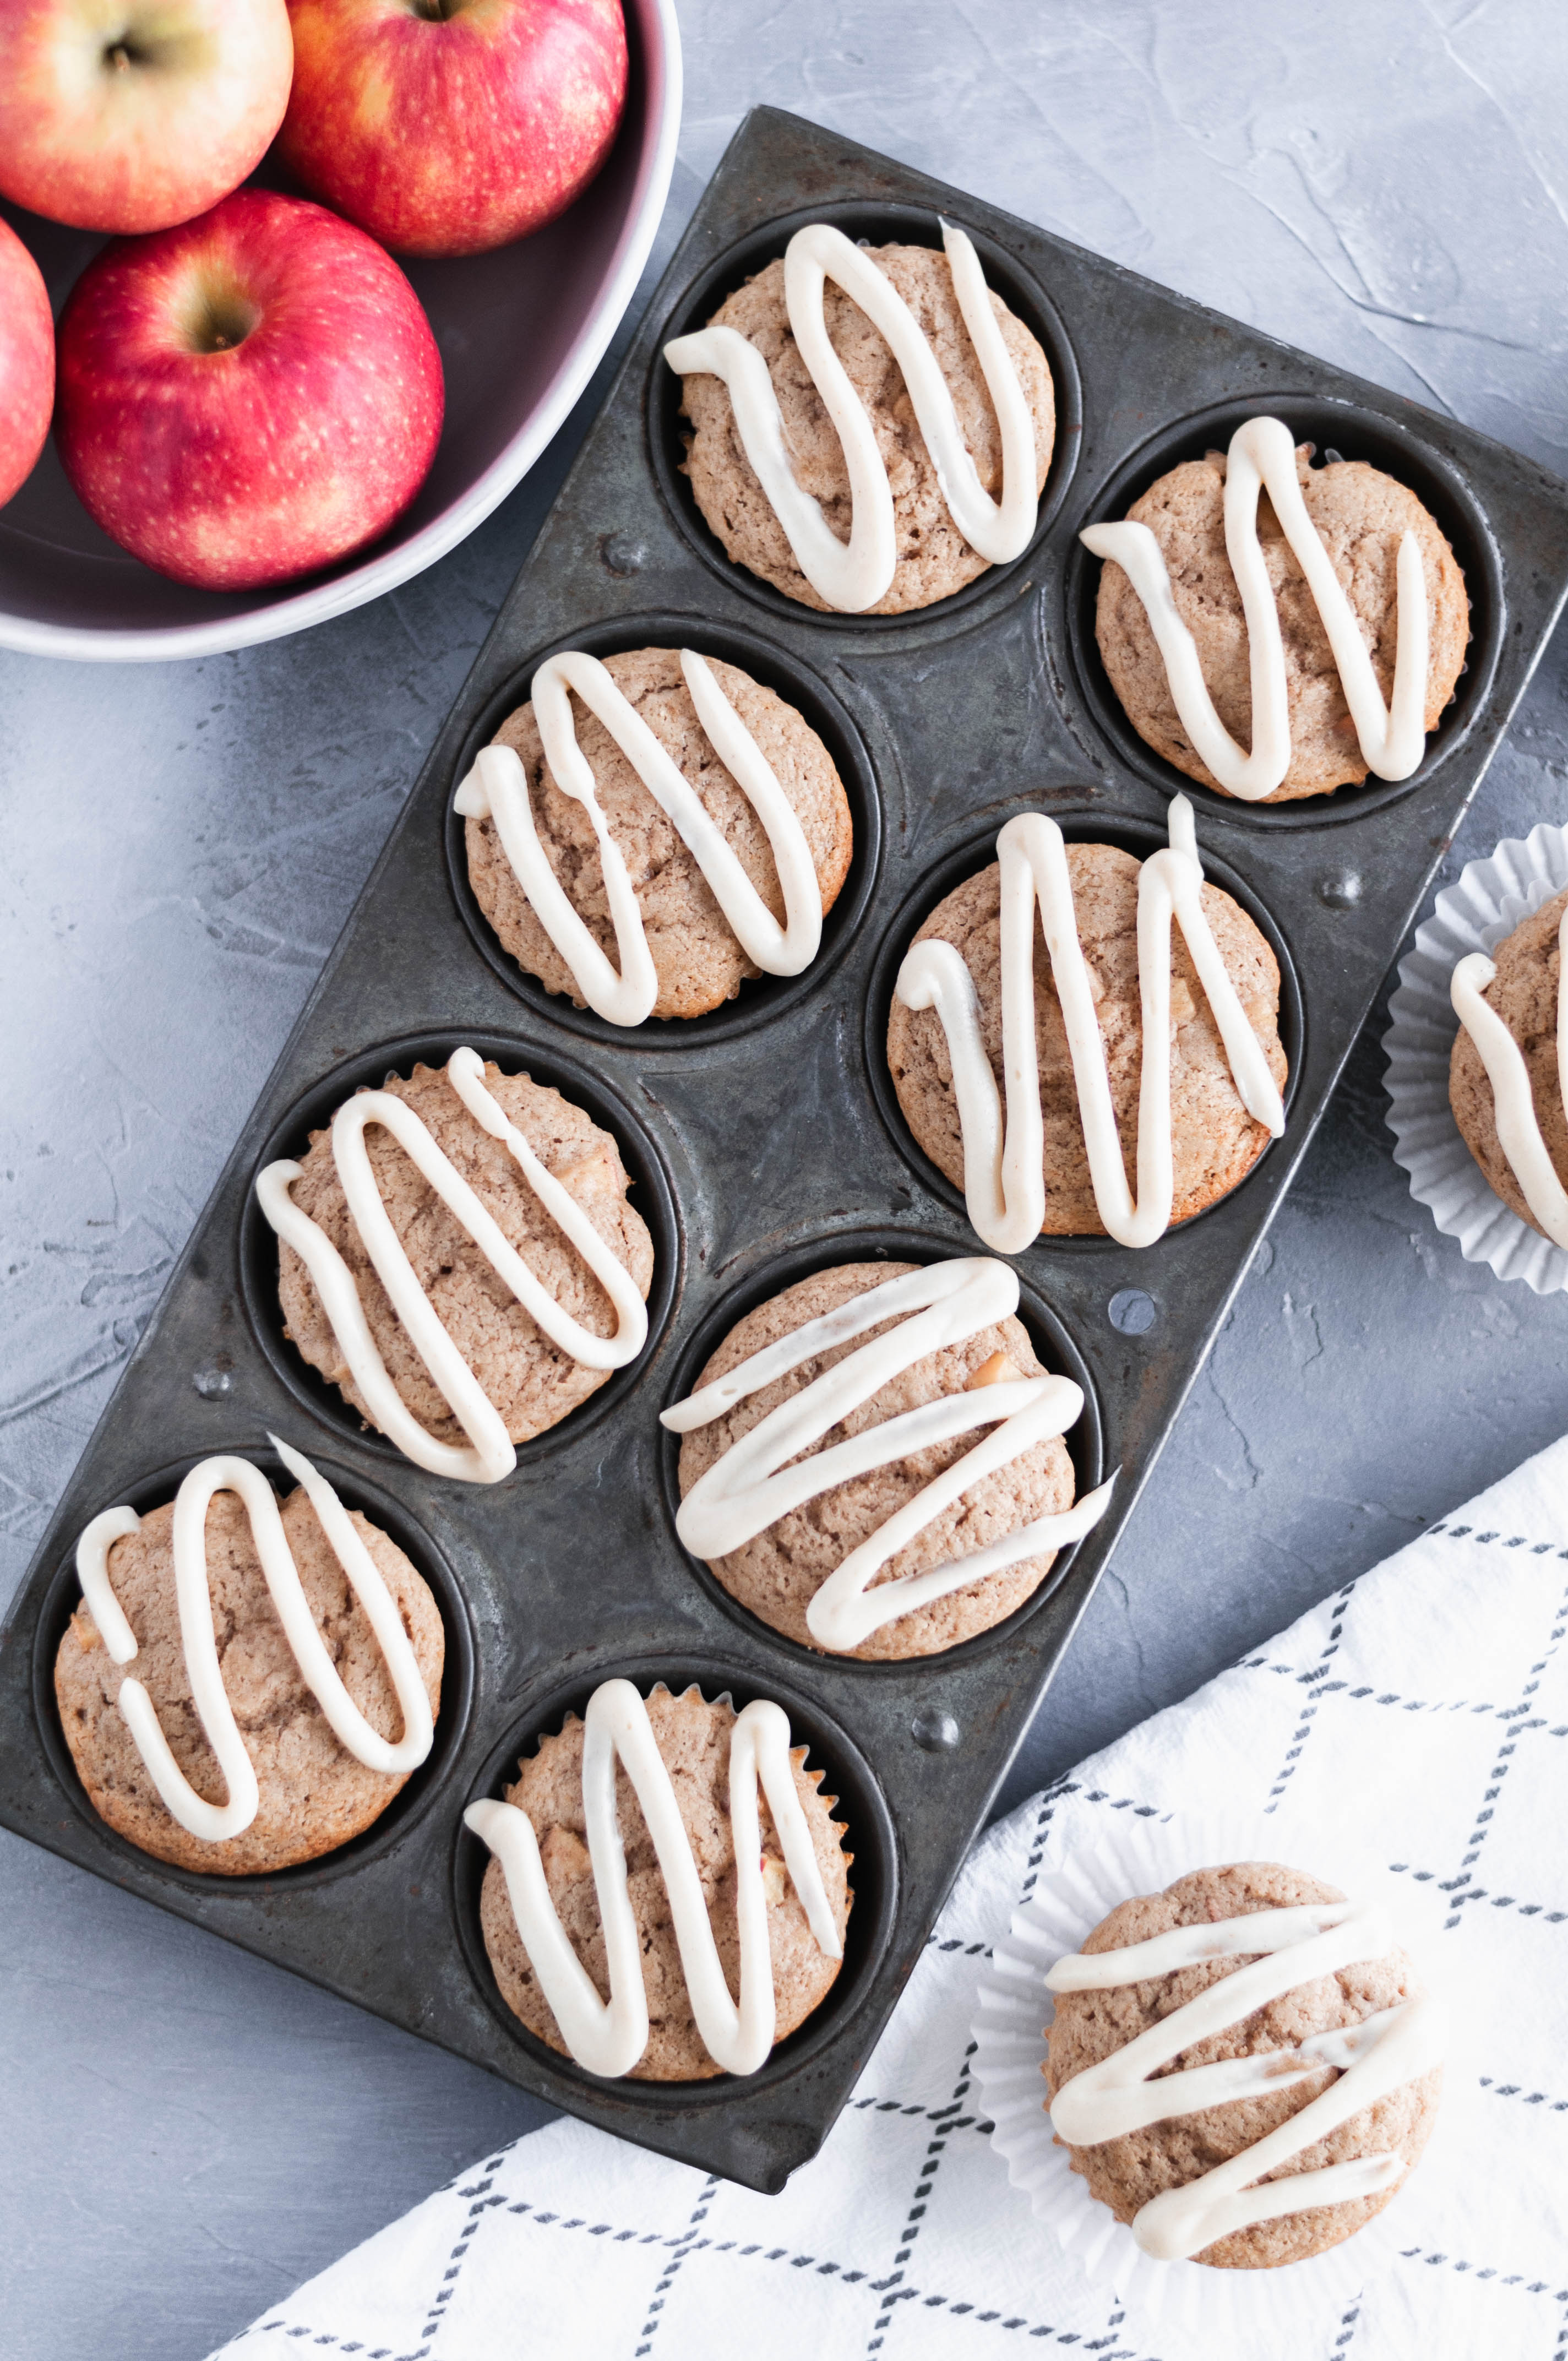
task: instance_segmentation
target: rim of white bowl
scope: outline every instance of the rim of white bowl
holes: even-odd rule
[[[662,219],[674,170],[681,117],[684,64],[674,0],[630,0],[641,21],[653,135],[645,146],[634,194],[598,302],[530,421],[463,496],[407,543],[329,582],[249,614],[141,631],[55,624],[0,612],[0,646],[19,653],[99,662],[155,662],[227,653],[293,633],[367,604],[426,569],[466,538],[525,476],[564,424],[600,363],[637,288]]]

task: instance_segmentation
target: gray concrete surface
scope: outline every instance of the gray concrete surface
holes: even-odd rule
[[[184,667],[106,671],[1,656],[0,1196],[5,1346],[0,1373],[0,1599],[8,1595],[521,556],[574,435],[462,550],[387,601],[296,641]],[[1568,25],[1544,0],[1321,0],[1310,10],[1272,0],[792,0],[788,7],[684,0],[689,105],[668,230],[678,227],[745,106],[767,99],[841,128],[1228,311],[1467,420],[1568,472]],[[325,2261],[539,2114],[504,2086],[31,1850],[0,1838],[0,2350],[8,2361],[192,2361]],[[1501,1286],[1438,1237],[1389,1159],[1374,1022],[1017,1766],[1014,1795],[1173,1697],[1568,1425],[1568,1304]],[[1568,646],[1551,651],[1450,866],[1568,808]]]

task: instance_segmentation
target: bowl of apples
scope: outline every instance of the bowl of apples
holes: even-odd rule
[[[0,0],[6,67],[0,80],[0,646],[82,659],[148,660],[215,653],[291,632],[379,596],[435,561],[474,528],[532,467],[587,384],[638,285],[668,192],[679,122],[681,70],[674,0]]]

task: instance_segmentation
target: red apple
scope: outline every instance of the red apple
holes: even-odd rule
[[[239,184],[258,164],[282,119],[291,76],[291,46],[285,0],[0,0],[5,67],[0,71],[0,194],[57,221],[85,228],[136,234],[163,228],[199,214]]]
[[[421,306],[399,267],[365,234],[313,203],[264,191],[240,191],[194,222],[147,238],[112,243],[81,276],[60,322],[56,444],[71,483],[96,521],[130,552],[169,577],[211,589],[237,590],[288,579],[337,559],[378,537],[413,497],[430,467],[441,430],[444,390],[439,353]]]
[[[55,361],[53,324],[45,283],[32,255],[5,223],[0,220],[0,507],[8,501],[32,470],[48,434],[54,395]]]
[[[444,257],[487,250],[534,231],[563,211],[600,170],[610,149],[624,105],[628,63],[621,0],[289,0],[297,63],[279,152],[306,186],[397,252]]]

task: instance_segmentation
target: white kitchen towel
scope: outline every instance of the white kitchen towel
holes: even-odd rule
[[[859,2087],[819,2157],[766,2199],[563,2121],[491,2157],[310,2282],[222,2350],[248,2361],[298,2350],[384,2361],[976,2361],[1057,2346],[1107,2361],[1216,2361],[1215,2337],[1136,2316],[1059,2250],[1009,2181],[971,2091],[970,2028],[983,1960],[1034,1884],[1048,1843],[1092,1847],[1113,1815],[1222,1811],[1256,1822],[1255,1851],[1301,1865],[1372,1847],[1395,1887],[1407,1881],[1442,1897],[1434,1921],[1439,1973],[1464,2019],[1463,2137],[1431,2158],[1399,2195],[1354,2296],[1300,2303],[1267,2360],[1548,2361],[1568,2350],[1568,1444],[1565,1438],[1176,1707],[1157,1715],[991,1830],[972,1854]],[[1171,1555],[1201,1613],[1201,1557]]]

